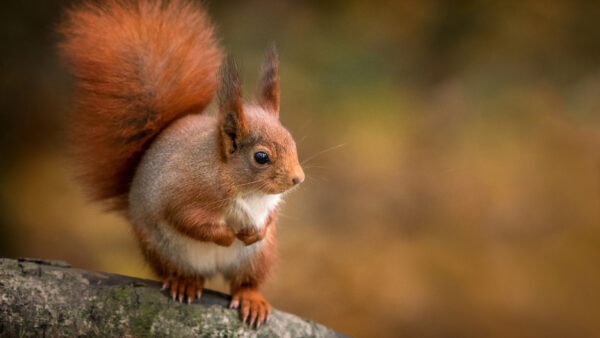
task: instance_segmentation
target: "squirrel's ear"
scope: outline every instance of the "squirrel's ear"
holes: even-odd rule
[[[238,148],[239,143],[242,138],[248,134],[248,128],[246,119],[243,110],[240,79],[236,64],[232,58],[227,58],[220,70],[221,85],[218,92],[219,122],[219,141],[221,152],[225,159],[235,152]]]
[[[279,71],[278,72],[279,61],[278,54],[275,45],[273,45],[267,54],[264,62],[262,68],[260,80],[258,87],[257,100],[260,106],[276,116],[279,116],[280,100]]]

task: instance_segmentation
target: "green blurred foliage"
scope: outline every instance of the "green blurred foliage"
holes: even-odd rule
[[[600,66],[600,2],[572,1],[318,1],[258,1],[206,3],[225,47],[241,62],[247,95],[251,96],[260,61],[269,42],[276,42],[281,54],[282,119],[295,136],[309,179],[289,198],[280,221],[281,262],[277,275],[265,290],[274,306],[321,322],[343,332],[359,336],[599,336],[600,270]],[[64,139],[70,105],[70,80],[56,53],[56,27],[62,9],[73,1],[36,1],[0,3],[0,152],[0,255],[65,259],[79,267],[150,277],[124,220],[86,202],[77,184],[73,182]],[[223,281],[215,281],[209,287],[226,290]]]

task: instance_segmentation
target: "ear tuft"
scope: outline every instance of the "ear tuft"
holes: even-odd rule
[[[275,44],[273,44],[266,56],[262,68],[260,80],[258,87],[257,98],[258,104],[268,111],[276,116],[279,116],[280,100],[279,71],[278,72],[279,62],[279,58]]]
[[[235,61],[229,56],[221,67],[220,72],[221,84],[217,95],[219,111],[219,142],[223,158],[226,159],[237,150],[241,139],[248,134],[248,128],[243,109],[243,104],[241,90],[241,83],[239,73]]]
[[[218,104],[220,112],[224,112],[241,110],[242,104],[241,83],[238,68],[235,60],[231,57],[227,57],[220,69],[220,77],[221,83],[217,94]]]

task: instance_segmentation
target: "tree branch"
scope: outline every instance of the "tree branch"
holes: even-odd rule
[[[178,337],[203,336],[279,336],[286,334],[293,336],[338,337],[344,336],[319,324],[274,309],[268,323],[258,330],[252,329],[241,323],[237,310],[226,309],[231,296],[205,289],[200,300],[188,305],[171,300],[166,292],[160,292],[160,283],[153,281],[106,273],[76,269],[63,262],[28,259],[12,259],[0,258],[0,336],[130,336],[174,336]]]

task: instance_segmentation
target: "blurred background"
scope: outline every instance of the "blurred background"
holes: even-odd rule
[[[489,337],[588,337],[600,335],[600,24],[600,2],[570,1],[413,1],[265,1],[205,2],[226,49],[240,60],[248,96],[252,93],[264,51],[275,40],[281,53],[282,101],[281,119],[295,136],[308,178],[286,201],[279,227],[281,265],[264,291],[275,307],[319,322],[354,336]],[[77,267],[152,278],[125,221],[88,202],[76,182],[66,153],[65,136],[71,100],[71,80],[56,54],[54,29],[68,1],[0,1],[0,255],[66,260]],[[208,286],[226,292],[226,284],[217,278]]]

